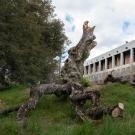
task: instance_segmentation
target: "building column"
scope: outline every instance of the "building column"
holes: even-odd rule
[[[134,59],[134,52],[133,48],[131,49],[130,50],[130,63],[132,63]]]
[[[88,75],[90,75],[90,65],[88,65]]]
[[[124,63],[124,57],[123,59],[124,55],[123,57],[123,51],[120,55],[120,65],[122,66]]]
[[[105,71],[107,68],[107,59],[105,57]]]
[[[112,59],[112,68],[116,67],[115,66],[115,56],[113,54]]]
[[[86,75],[86,66],[84,66],[84,75]]]
[[[93,74],[96,70],[95,69],[95,63],[93,63]]]
[[[101,59],[99,62],[99,71],[101,71]]]

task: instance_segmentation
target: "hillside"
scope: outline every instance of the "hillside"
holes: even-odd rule
[[[64,97],[59,98],[55,96],[46,96],[42,97],[35,110],[36,111],[30,111],[28,115],[27,124],[25,129],[21,129],[16,123],[15,119],[16,113],[12,113],[8,116],[6,116],[0,117],[0,135],[56,135],[110,135],[131,135],[135,134],[135,98],[135,88],[128,84],[111,84],[104,87],[101,92],[102,96],[101,97],[101,101],[103,105],[112,105],[119,102],[123,102],[125,105],[124,119],[113,119],[109,116],[105,116],[101,121],[87,121],[83,123],[79,121],[76,117],[74,112],[74,108],[70,102],[71,101],[67,101]],[[19,85],[10,88],[3,91],[0,91],[0,110],[18,105],[19,105],[24,102],[28,98],[29,94],[29,86],[27,85]],[[88,105],[89,103],[85,104]]]

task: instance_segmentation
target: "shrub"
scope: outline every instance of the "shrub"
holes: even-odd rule
[[[89,87],[91,85],[90,80],[89,80],[85,78],[81,78],[80,83],[81,85],[85,87]]]

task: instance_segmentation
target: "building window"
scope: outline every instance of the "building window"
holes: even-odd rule
[[[90,73],[94,72],[93,71],[93,64],[90,64]]]
[[[120,64],[120,54],[116,54],[118,55],[115,55],[115,66],[119,66]]]
[[[103,60],[101,60],[101,71],[105,70],[105,59]]]
[[[130,50],[126,51],[123,53],[124,60],[124,64],[129,64],[130,62]]]
[[[96,62],[95,65],[95,72],[98,72],[99,70],[99,62]]]
[[[110,58],[107,58],[107,69],[111,69],[112,67],[112,57],[108,57]]]
[[[89,66],[86,66],[86,74],[88,74],[88,72]]]

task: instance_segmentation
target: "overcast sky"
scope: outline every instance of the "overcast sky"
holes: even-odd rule
[[[90,25],[95,25],[96,27],[95,32],[97,44],[97,46],[92,50],[89,58],[92,58],[110,50],[119,46],[125,43],[125,41],[130,41],[135,39],[135,0],[52,0],[52,1],[55,6],[56,7],[55,12],[56,13],[58,18],[59,18],[64,22],[65,26],[65,30],[66,34],[71,41],[72,41],[72,45],[76,45],[80,39],[82,34],[82,27],[83,23],[86,19],[90,21]]]

